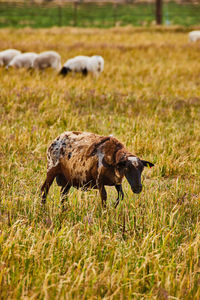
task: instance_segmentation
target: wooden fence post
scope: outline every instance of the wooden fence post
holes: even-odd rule
[[[117,5],[115,2],[113,5],[113,21],[114,25],[113,23],[114,27],[116,25],[117,17],[116,10],[117,12]]]
[[[162,0],[156,0],[156,23],[157,25],[161,25],[162,23]]]
[[[76,0],[74,3],[74,26],[78,25],[77,24],[77,11],[78,3]]]
[[[62,8],[59,4],[58,7],[58,26],[62,26]]]

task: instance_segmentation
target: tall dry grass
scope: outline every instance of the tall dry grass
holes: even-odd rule
[[[51,49],[58,51],[61,55],[63,62],[70,57],[80,54],[90,55],[99,54],[105,58],[105,70],[98,80],[91,77],[83,78],[79,75],[63,78],[52,72],[37,72],[21,70],[0,70],[0,158],[1,167],[0,212],[0,299],[199,299],[200,295],[200,225],[199,221],[200,205],[199,175],[200,171],[200,79],[199,44],[189,44],[186,33],[164,30],[138,30],[128,27],[121,29],[99,30],[66,28],[46,30],[0,30],[1,49],[10,48],[17,48],[23,51],[41,51]],[[40,204],[39,189],[45,177],[46,167],[46,150],[49,143],[64,130],[85,130],[107,135],[112,134],[125,144],[128,149],[140,157],[155,162],[155,168],[145,170],[143,175],[144,189],[140,195],[133,195],[128,185],[124,182],[125,198],[116,210],[112,207],[117,194],[112,188],[108,188],[108,207],[106,211],[102,211],[98,191],[83,192],[71,188],[66,212],[62,213],[60,206],[59,188],[54,184],[51,188],[45,209],[41,209]]]

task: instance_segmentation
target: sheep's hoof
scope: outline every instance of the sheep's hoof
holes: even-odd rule
[[[46,200],[41,200],[40,205],[42,207],[44,207],[45,206]]]
[[[106,210],[107,206],[106,203],[102,203],[102,209],[105,210]]]
[[[61,203],[60,208],[61,212],[66,212],[67,210],[67,204],[65,203]]]

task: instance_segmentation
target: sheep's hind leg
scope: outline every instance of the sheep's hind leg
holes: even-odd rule
[[[55,168],[51,168],[47,173],[47,177],[44,183],[41,188],[41,192],[42,196],[41,204],[45,204],[47,195],[50,188],[57,174],[57,168],[53,167]]]
[[[67,195],[71,186],[68,183],[64,175],[60,174],[56,176],[56,181],[59,187],[60,185],[61,187],[61,202],[63,209],[64,207],[64,203],[67,199]]]
[[[124,198],[124,194],[122,189],[122,185],[115,185],[115,187],[118,193],[118,197],[114,205],[115,209],[117,207],[120,201],[120,199],[123,200]]]
[[[67,196],[71,186],[67,185],[66,186],[61,188],[61,196],[62,198],[61,201],[62,206],[67,198]]]

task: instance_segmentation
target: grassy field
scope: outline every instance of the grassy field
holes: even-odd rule
[[[163,29],[162,31],[127,28],[93,29],[57,28],[36,30],[32,29],[0,29],[1,49],[14,47],[24,51],[41,51],[51,49],[58,51],[62,57],[62,62],[75,55],[82,54],[88,55],[99,54],[105,58],[105,70],[98,80],[91,77],[84,78],[72,75],[62,78],[52,71],[41,72],[0,69],[0,252],[0,299],[188,299],[200,299],[200,293],[200,158],[200,77],[199,44],[189,44],[186,33]],[[46,150],[51,141],[64,130],[77,130],[94,132],[105,135],[112,134],[125,144],[129,150],[144,159],[154,162],[156,167],[144,171],[143,180],[144,186],[141,194],[133,195],[128,184],[124,181],[125,198],[115,211],[113,204],[116,198],[116,193],[113,188],[108,188],[108,207],[106,211],[102,210],[99,196],[97,191],[84,192],[71,188],[66,212],[62,212],[60,205],[59,187],[54,183],[50,191],[45,208],[40,207],[40,187],[45,178],[46,168]]]
[[[61,7],[53,5],[30,5],[26,3],[16,4],[0,2],[0,27],[16,27],[20,28],[28,26],[35,28],[49,27],[54,26],[72,26],[74,25],[80,27],[95,27],[106,28],[117,25],[123,26],[129,24],[136,26],[148,26],[153,23],[155,23],[155,4],[132,4],[120,5],[106,4],[100,5],[92,3],[79,3],[75,9],[74,4],[68,4]],[[180,25],[189,26],[200,25],[200,5],[194,5],[188,4],[180,5],[173,2],[163,4],[163,23],[170,25]]]

